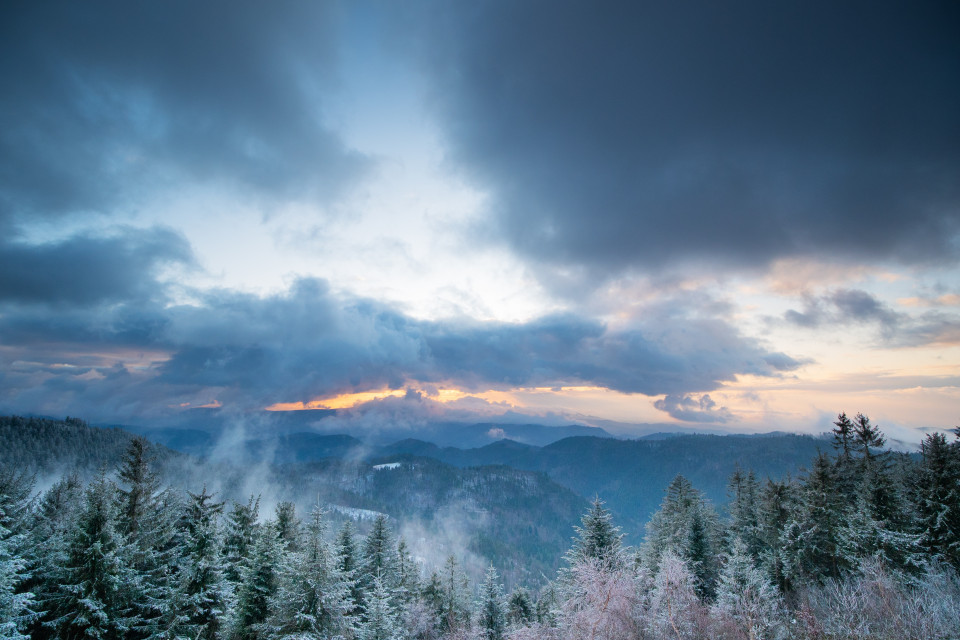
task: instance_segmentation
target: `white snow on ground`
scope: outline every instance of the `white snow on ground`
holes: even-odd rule
[[[352,518],[359,521],[368,520],[372,520],[381,515],[388,515],[377,511],[350,507],[338,505],[329,505],[330,509],[351,517]]]
[[[376,470],[395,469],[401,466],[401,462],[392,462],[394,463],[389,463],[374,465],[372,469]]]

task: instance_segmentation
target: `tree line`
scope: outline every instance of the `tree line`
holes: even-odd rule
[[[227,504],[205,490],[182,492],[160,486],[145,439],[132,440],[118,470],[85,483],[70,475],[37,495],[27,474],[8,468],[0,472],[0,638],[189,638],[255,640],[271,638],[416,639],[578,639],[957,638],[960,619],[960,440],[931,433],[915,458],[888,452],[883,434],[866,416],[840,414],[834,424],[832,452],[819,454],[804,477],[760,482],[751,471],[737,470],[729,479],[730,502],[723,514],[681,475],[670,482],[660,508],[647,524],[644,544],[631,549],[599,496],[584,515],[557,577],[535,594],[520,585],[507,594],[494,567],[474,586],[452,554],[442,566],[426,569],[395,534],[387,516],[378,516],[368,534],[360,535],[349,521],[333,532],[320,505],[301,518],[291,502],[281,502],[269,517],[261,517],[259,498]]]

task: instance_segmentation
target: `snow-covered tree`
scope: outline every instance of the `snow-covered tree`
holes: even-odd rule
[[[278,587],[278,571],[281,564],[282,549],[273,524],[269,523],[259,529],[250,558],[243,570],[241,582],[238,586],[233,636],[241,640],[253,640],[266,637],[267,633],[263,628],[263,624],[271,613],[270,607]]]
[[[614,526],[611,513],[604,507],[604,503],[597,495],[592,502],[590,509],[581,517],[581,526],[575,527],[578,536],[574,540],[573,546],[568,552],[565,558],[569,564],[573,565],[588,559],[596,559],[611,565],[621,562],[620,554],[623,535],[619,527]]]
[[[503,640],[507,625],[507,618],[502,586],[499,581],[499,577],[495,568],[491,564],[486,571],[485,580],[481,587],[479,600],[477,604],[477,620],[481,637],[487,640]]]
[[[17,549],[22,542],[23,535],[13,535],[11,530],[0,524],[0,639],[27,640],[30,636],[22,632],[39,616],[34,594],[30,591],[20,591],[19,587],[29,576],[27,569],[27,561],[19,555]],[[4,510],[0,506],[0,522],[9,521]],[[0,497],[0,503],[5,501]]]
[[[700,622],[703,617],[702,609],[695,590],[695,579],[684,560],[672,550],[667,550],[661,557],[657,570],[650,601],[650,613],[648,623],[649,629],[659,637],[683,640],[699,638]]]
[[[918,486],[918,522],[921,539],[920,543],[927,553],[960,569],[960,447],[956,444],[948,444],[943,434],[929,434],[922,444],[923,461]]]
[[[385,515],[380,513],[375,519],[371,530],[364,540],[363,544],[359,579],[362,587],[366,589],[371,588],[375,578],[379,577],[388,590],[392,590],[398,582],[397,569],[396,544]]]
[[[353,632],[356,620],[350,615],[354,605],[350,597],[352,581],[348,581],[338,567],[336,555],[326,537],[325,512],[317,506],[311,514],[300,551],[290,555],[283,568],[278,590],[272,602],[269,626],[274,637],[294,637],[300,635],[311,637],[350,637]]]
[[[764,573],[756,567],[745,543],[737,537],[732,543],[718,582],[716,602],[712,608],[716,616],[731,620],[745,638],[776,638],[783,622],[783,610],[780,594]]]
[[[223,554],[225,558],[225,573],[228,580],[235,584],[241,582],[244,569],[251,555],[255,540],[257,536],[260,498],[251,496],[246,505],[234,501],[228,517],[227,528],[224,541]]]
[[[59,637],[82,637],[100,639],[125,638],[138,623],[134,610],[134,590],[137,585],[136,576],[125,562],[125,550],[122,536],[117,531],[116,494],[114,485],[102,475],[87,487],[82,510],[69,538],[64,565],[54,574],[57,584],[55,596],[42,605],[53,613],[45,625],[54,629]]]
[[[528,590],[523,587],[518,586],[512,592],[508,598],[507,603],[507,618],[510,625],[515,626],[528,625],[536,620],[536,612],[534,603]]]
[[[221,544],[217,521],[223,510],[223,502],[212,502],[213,495],[208,493],[205,486],[199,494],[189,493],[190,500],[181,521],[182,533],[178,551],[180,567],[179,582],[174,595],[171,630],[173,635],[184,635],[190,638],[212,640],[220,637],[228,606],[228,586],[222,570]]]
[[[379,575],[373,579],[372,588],[367,595],[367,602],[364,622],[360,625],[359,634],[360,640],[398,640],[401,633],[399,625],[397,612],[391,603],[391,597]]]

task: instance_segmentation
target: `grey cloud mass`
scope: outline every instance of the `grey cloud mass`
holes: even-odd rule
[[[130,417],[154,417],[182,404],[218,401],[237,409],[258,409],[276,402],[308,401],[323,395],[383,388],[401,388],[409,382],[451,384],[474,391],[529,386],[595,385],[629,393],[680,395],[711,390],[740,373],[776,375],[799,364],[783,354],[772,353],[723,323],[693,324],[683,329],[702,349],[672,346],[647,336],[664,336],[665,329],[652,324],[618,333],[595,321],[571,315],[549,317],[522,324],[417,321],[379,303],[333,295],[322,280],[302,279],[287,293],[264,298],[231,292],[203,294],[200,306],[132,305],[103,305],[54,316],[36,309],[36,305],[6,304],[0,314],[0,331],[5,337],[3,389],[0,406],[30,406],[34,411],[112,412]],[[57,359],[43,360],[37,344],[58,344]],[[160,353],[147,364],[130,366],[131,353]]]
[[[598,275],[681,264],[750,267],[788,256],[829,256],[842,259],[918,263],[956,260],[960,222],[960,7],[956,2],[552,2],[439,3],[424,21],[427,54],[452,158],[491,193],[497,234],[526,257],[550,267],[579,265]]]
[[[345,148],[335,133],[324,124],[322,108],[325,92],[335,85],[336,6],[330,3],[185,2],[138,3],[105,0],[96,2],[6,2],[0,15],[0,68],[4,97],[0,104],[0,223],[80,212],[110,213],[116,208],[131,207],[152,190],[217,181],[274,198],[313,197],[328,201],[363,173],[369,161]]]

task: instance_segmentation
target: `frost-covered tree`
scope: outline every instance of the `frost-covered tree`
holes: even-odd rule
[[[581,526],[575,527],[578,536],[574,540],[573,545],[565,557],[570,566],[589,559],[595,559],[611,565],[621,562],[620,555],[623,535],[619,527],[614,526],[611,513],[604,507],[604,503],[597,495],[592,502],[590,509],[581,517]]]
[[[371,530],[364,540],[363,544],[360,571],[360,585],[365,589],[372,587],[374,579],[379,577],[388,590],[392,590],[398,582],[396,562],[396,544],[385,515],[380,513],[375,519]]]
[[[337,566],[350,586],[350,596],[353,603],[352,615],[361,616],[364,608],[364,593],[360,581],[360,577],[362,569],[362,559],[354,531],[352,521],[346,520],[337,534],[336,541]]]
[[[950,564],[960,571],[960,445],[948,444],[943,434],[929,434],[922,444],[923,461],[918,484],[918,526],[920,533],[920,543],[928,554]]]
[[[368,594],[364,622],[360,625],[359,634],[360,640],[398,640],[401,634],[397,612],[391,603],[391,597],[379,575],[373,579],[372,588]]]
[[[420,567],[414,559],[404,538],[401,537],[397,545],[396,554],[396,586],[395,591],[398,601],[402,603],[409,602],[418,592],[420,588]]]
[[[485,580],[481,587],[479,600],[477,604],[477,620],[481,637],[487,640],[503,640],[507,625],[507,618],[502,586],[499,581],[499,577],[495,568],[490,564],[485,575]]]
[[[350,615],[354,605],[350,598],[350,589],[353,581],[348,581],[338,567],[336,555],[331,545],[326,539],[325,511],[316,506],[306,527],[306,534],[300,551],[290,555],[283,569],[278,590],[271,607],[272,612],[269,624],[274,637],[302,636],[311,637],[351,637],[356,620]]]
[[[269,523],[259,529],[250,558],[244,568],[241,581],[237,589],[237,599],[234,626],[232,635],[240,640],[252,640],[266,637],[267,633],[263,626],[271,612],[270,607],[278,587],[278,574],[283,552],[273,524]]]
[[[785,530],[798,507],[798,488],[790,478],[779,481],[767,480],[760,494],[758,515],[761,550],[758,562],[772,582],[783,592],[790,588],[782,540]]]
[[[301,529],[301,523],[296,514],[295,503],[288,501],[282,501],[276,505],[275,516],[275,525],[277,536],[286,552],[291,552],[297,550],[300,541]]]
[[[671,550],[667,550],[661,557],[657,570],[650,601],[649,629],[659,637],[681,640],[699,638],[700,622],[703,617],[702,609],[695,590],[695,579],[683,559]]]
[[[746,544],[737,537],[732,543],[718,582],[716,602],[712,608],[716,617],[729,619],[741,632],[743,638],[768,638],[775,637],[783,622],[782,617],[783,610],[780,594],[764,573],[755,566]]]
[[[213,640],[220,637],[229,604],[227,583],[222,568],[221,543],[217,523],[224,506],[222,502],[213,502],[213,495],[208,493],[205,486],[199,494],[189,493],[190,498],[181,521],[182,529],[178,551],[180,568],[179,579],[173,602],[171,631],[173,635],[183,635],[196,639]]]
[[[23,535],[15,535],[1,523],[7,521],[6,512],[0,506],[0,639],[27,640],[30,636],[23,633],[30,624],[39,617],[34,594],[30,591],[22,591],[18,588],[29,576],[27,569],[27,561],[16,551],[22,542]],[[0,496],[0,503],[5,501]]]
[[[446,634],[451,634],[468,627],[470,623],[471,603],[469,588],[469,581],[460,566],[455,556],[451,554],[447,559],[440,574],[440,596],[438,616],[441,631]]]
[[[787,572],[791,579],[808,580],[821,580],[825,578],[837,578],[843,572],[856,564],[855,545],[843,534],[848,515],[843,496],[837,492],[835,469],[827,457],[822,454],[817,457],[802,487],[799,507],[784,530],[782,537]]]
[[[226,535],[224,541],[223,554],[225,558],[225,573],[228,580],[236,585],[242,580],[244,569],[252,553],[254,542],[257,538],[260,498],[251,496],[246,505],[234,501],[228,518]]]
[[[535,621],[536,617],[536,612],[534,603],[528,590],[523,587],[518,586],[512,592],[508,598],[507,603],[507,615],[508,623],[513,626],[527,625]]]
[[[563,630],[563,637],[572,640],[632,640],[642,633],[642,622],[635,614],[638,608],[638,595],[632,570],[622,565],[612,567],[599,559],[589,558],[573,566],[569,573],[569,581],[574,588],[566,590],[566,598],[560,607],[560,618],[558,626]]]
[[[729,536],[740,538],[747,546],[749,552],[755,558],[759,558],[763,545],[760,532],[759,517],[759,486],[753,471],[743,472],[738,465],[728,482],[728,494],[730,498],[728,509],[730,515]]]
[[[42,605],[52,613],[45,625],[55,630],[59,637],[81,637],[101,639],[126,638],[138,622],[133,609],[134,601],[133,589],[137,586],[135,575],[126,563],[123,538],[117,531],[116,494],[114,485],[102,475],[86,488],[82,510],[69,538],[63,566],[53,575],[57,583],[55,595]]]

